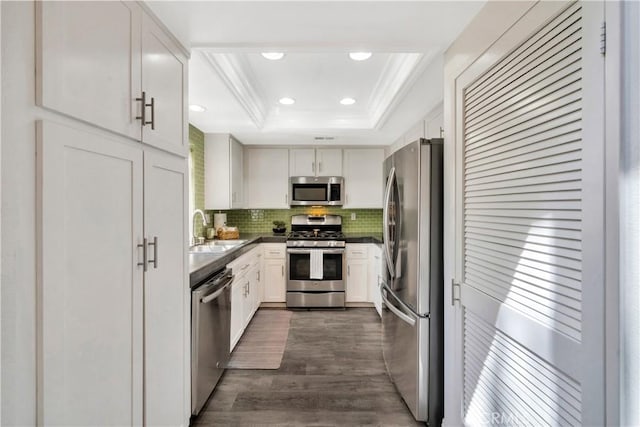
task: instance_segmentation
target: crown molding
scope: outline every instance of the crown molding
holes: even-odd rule
[[[432,55],[419,53],[404,53],[392,55],[383,70],[373,91],[368,106],[372,129],[380,130],[407,90],[415,80]]]
[[[260,89],[255,84],[256,80],[247,61],[240,55],[202,51],[202,53],[207,62],[219,76],[227,87],[238,101],[258,129],[264,127],[267,111]]]

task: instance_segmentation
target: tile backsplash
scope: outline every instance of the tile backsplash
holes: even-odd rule
[[[192,165],[190,172],[190,183],[193,187],[194,199],[195,197],[194,204],[196,209],[204,209],[204,175],[205,171],[204,156],[204,133],[194,126],[189,124],[189,132],[190,154]],[[196,231],[197,235],[203,236],[203,228],[200,221],[196,221]]]
[[[290,231],[290,220],[292,215],[299,214],[335,214],[343,216],[343,232],[348,234],[351,233],[382,233],[382,209],[347,209],[332,207],[294,207],[289,209],[242,209],[222,211],[207,211],[208,213],[221,212],[227,212],[227,224],[230,226],[237,226],[241,232],[258,233],[267,233],[272,232],[273,224],[274,220],[284,221],[287,227],[287,231]],[[355,214],[355,219],[352,220],[352,214]]]

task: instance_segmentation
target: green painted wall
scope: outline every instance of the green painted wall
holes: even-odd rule
[[[298,207],[288,209],[247,209],[223,211],[227,213],[227,224],[230,226],[238,226],[241,232],[260,233],[265,233],[272,232],[273,225],[271,221],[278,220],[284,221],[287,225],[287,231],[290,231],[290,215],[308,213],[320,214],[324,213],[341,215],[343,218],[343,232],[348,233],[382,233],[382,209],[345,209],[333,207],[320,208]],[[351,220],[351,213],[355,213],[357,219]]]
[[[190,184],[194,186],[195,194],[195,209],[204,209],[204,173],[205,169],[204,160],[204,133],[194,126],[189,124],[189,136],[191,160],[193,167],[191,171]],[[200,221],[196,221],[196,234],[204,237],[203,228]]]

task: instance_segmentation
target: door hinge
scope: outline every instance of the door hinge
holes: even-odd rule
[[[460,298],[461,284],[454,279],[452,279],[451,282],[451,305],[454,306],[456,301],[460,302]],[[456,287],[458,290],[457,294],[456,292]]]
[[[600,42],[600,51],[601,55],[606,55],[606,23],[604,20],[601,25]]]

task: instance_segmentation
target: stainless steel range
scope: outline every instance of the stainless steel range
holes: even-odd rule
[[[344,262],[345,238],[342,232],[342,217],[338,215],[324,215],[320,216],[302,215],[294,215],[291,219],[291,231],[287,239],[287,263],[288,267],[287,282],[287,307],[296,308],[310,308],[341,307],[345,306]]]

